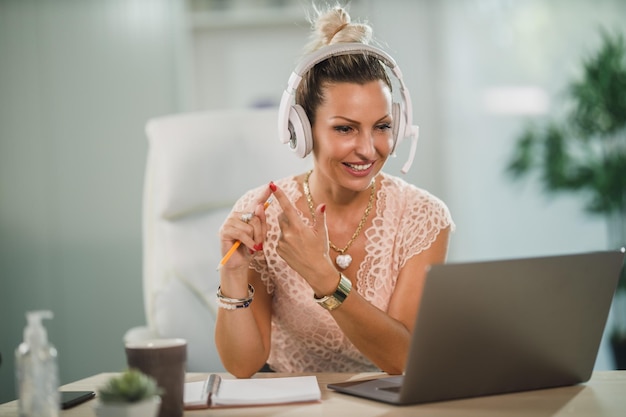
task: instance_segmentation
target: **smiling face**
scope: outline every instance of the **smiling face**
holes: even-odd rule
[[[377,80],[361,84],[345,82],[326,84],[323,90],[324,99],[317,108],[312,128],[313,138],[313,151],[315,163],[315,170],[329,181],[343,188],[353,191],[361,191],[367,188],[375,176],[379,173],[390,154],[393,143],[392,134],[391,93],[385,81]]]

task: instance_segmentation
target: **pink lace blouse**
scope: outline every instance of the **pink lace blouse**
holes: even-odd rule
[[[267,210],[268,232],[262,253],[258,253],[250,264],[260,275],[273,299],[271,349],[268,362],[272,369],[279,372],[355,372],[378,371],[377,367],[357,350],[343,333],[330,314],[313,300],[313,292],[308,283],[287,265],[276,253],[276,243],[280,233],[277,222],[278,204],[271,204]],[[396,177],[381,173],[378,178],[382,185],[377,193],[376,213],[371,226],[363,231],[367,238],[365,258],[359,267],[356,278],[360,295],[385,312],[395,287],[398,273],[409,258],[429,248],[441,230],[454,225],[447,206],[435,196]],[[294,176],[275,181],[294,204],[302,195]],[[266,186],[248,192],[235,204],[234,211],[248,211]],[[308,222],[307,218],[300,212],[301,217]]]

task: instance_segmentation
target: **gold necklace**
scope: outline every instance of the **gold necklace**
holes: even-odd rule
[[[336,263],[341,269],[345,269],[350,265],[352,258],[349,254],[345,253],[350,247],[360,233],[368,217],[373,205],[375,194],[375,177],[370,186],[371,190],[369,200],[363,216],[360,221],[353,235],[344,248],[340,249],[329,240],[329,246],[334,250],[339,253],[336,258]],[[315,220],[315,214],[314,203],[310,192],[309,183],[309,178],[313,170],[307,172],[303,185],[303,186],[312,219]]]

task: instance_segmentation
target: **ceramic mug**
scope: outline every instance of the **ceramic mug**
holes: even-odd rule
[[[128,367],[137,369],[148,375],[152,376],[163,391],[161,404],[158,417],[181,417],[184,412],[183,398],[187,356],[187,343],[185,339],[174,339],[157,339],[129,342],[125,343],[125,349]]]

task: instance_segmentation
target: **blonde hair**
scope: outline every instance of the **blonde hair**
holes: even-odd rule
[[[316,64],[304,74],[296,92],[295,102],[302,106],[311,124],[315,121],[316,110],[325,99],[325,87],[331,84],[346,82],[351,83],[364,84],[371,81],[382,80],[392,91],[392,84],[385,69],[385,65],[374,56],[366,53],[355,52],[351,54],[332,56]],[[334,7],[321,11],[316,8],[317,17],[312,24],[313,31],[310,37],[310,41],[304,51],[310,53],[329,45],[348,42],[368,44],[372,38],[372,29],[367,23],[352,23],[348,12],[339,6]]]
[[[316,17],[312,22],[312,31],[309,42],[305,48],[305,52],[310,53],[324,46],[340,43],[351,42],[355,42],[367,44],[371,41],[372,35],[372,29],[367,23],[351,22],[351,18],[345,9],[337,5],[333,7],[322,10],[315,8]]]

